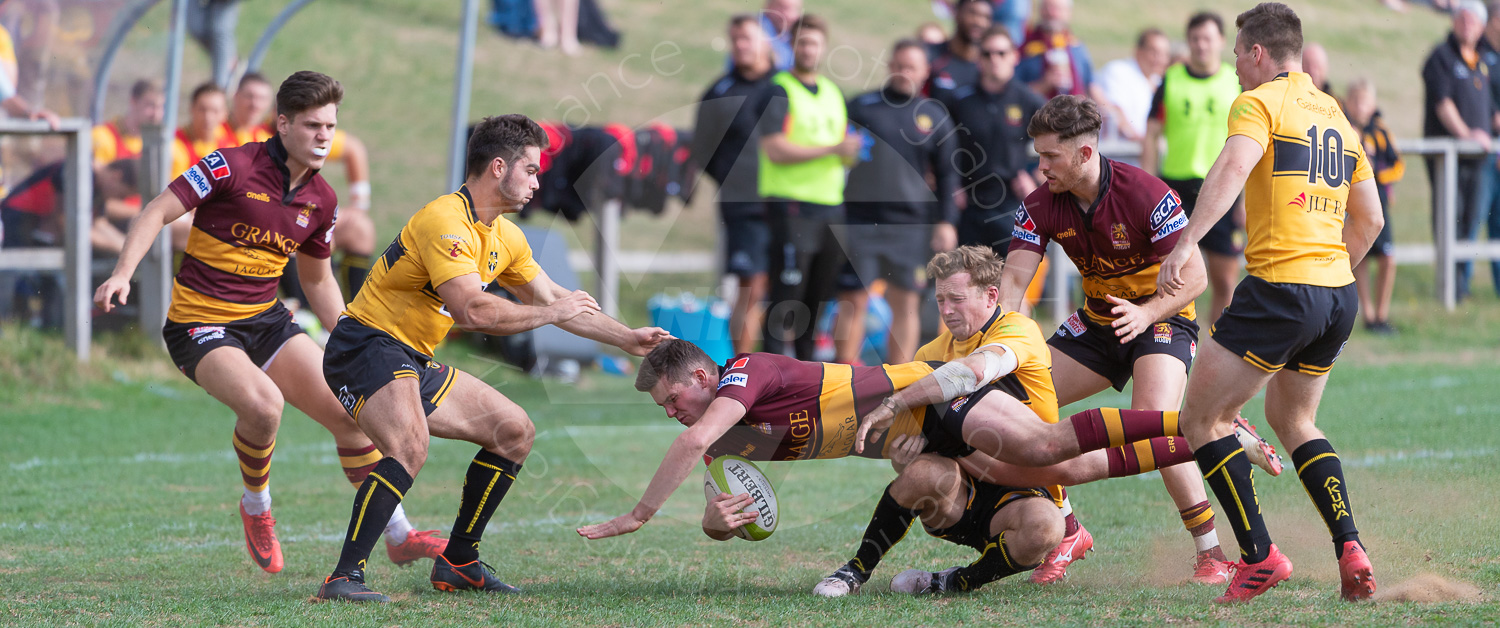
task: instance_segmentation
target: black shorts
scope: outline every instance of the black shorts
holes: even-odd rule
[[[742,278],[747,278],[767,272],[769,263],[768,259],[771,236],[770,226],[763,216],[736,216],[725,210],[723,221],[723,238],[725,258],[725,273]]]
[[[1222,218],[1215,223],[1199,242],[1199,246],[1210,253],[1236,257],[1242,255],[1242,246],[1234,240],[1236,230],[1230,213],[1226,213]],[[1162,180],[1179,195],[1185,212],[1191,220],[1204,180],[1200,179],[1179,180],[1162,178]]]
[[[1308,375],[1327,375],[1340,354],[1356,322],[1359,299],[1354,284],[1334,288],[1290,283],[1271,283],[1254,276],[1247,276],[1236,288],[1230,303],[1210,332],[1217,343],[1266,372],[1273,373],[1287,366]]]
[[[266,370],[288,340],[304,331],[293,320],[292,313],[278,300],[265,311],[245,319],[228,323],[165,322],[162,333],[171,359],[183,374],[196,383],[196,368],[201,359],[211,351],[222,346],[234,347],[244,352],[256,366]]]
[[[931,229],[925,225],[885,224],[880,225],[852,224],[846,227],[846,249],[849,261],[839,279],[838,286],[841,291],[866,290],[876,279],[883,279],[891,286],[915,293],[925,285],[925,267],[931,255],[930,243]]]
[[[923,526],[929,535],[957,544],[970,547],[982,552],[991,541],[990,525],[995,515],[1003,508],[1021,499],[1036,497],[1053,500],[1046,489],[1038,487],[1014,487],[980,482],[965,474],[965,488],[967,492],[967,505],[959,521],[945,528],[937,529]]]
[[[1008,253],[1016,213],[1020,204],[1005,204],[998,208],[988,210],[980,209],[962,211],[956,227],[958,246],[977,245],[989,246],[1003,259]]]
[[[1115,390],[1122,390],[1132,377],[1134,362],[1145,355],[1168,354],[1181,360],[1189,370],[1196,353],[1198,326],[1196,322],[1177,314],[1163,322],[1156,323],[1129,343],[1121,344],[1112,327],[1095,322],[1081,309],[1071,315],[1048,340],[1048,344],[1097,374],[1108,379]]]
[[[975,452],[975,448],[967,444],[963,439],[963,429],[969,411],[978,405],[978,401],[992,392],[999,392],[1019,399],[1018,393],[1005,390],[1015,378],[1003,378],[999,381],[988,384],[971,394],[942,403],[925,406],[921,431],[928,442],[922,453],[935,453],[941,456],[958,459]],[[944,362],[929,362],[934,368],[942,366]]]
[[[418,379],[420,395],[425,413],[430,416],[445,400],[456,377],[457,370],[437,362],[380,330],[369,327],[350,317],[342,317],[331,334],[325,348],[323,369],[327,385],[357,424],[360,419],[359,413],[367,399],[395,379],[407,377]]]

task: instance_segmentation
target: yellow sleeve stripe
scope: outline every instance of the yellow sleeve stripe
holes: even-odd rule
[[[1143,473],[1155,470],[1157,469],[1150,441],[1136,441],[1131,444],[1137,459],[1140,471]]]
[[[420,379],[416,371],[407,369],[393,371],[393,379],[404,378],[415,378]]]
[[[1405,161],[1397,160],[1392,166],[1378,173],[1376,179],[1379,185],[1388,185],[1403,179],[1405,172]]]
[[[1109,442],[1109,447],[1120,447],[1125,444],[1122,418],[1118,409],[1110,408],[1101,408],[1100,412],[1108,434]]]

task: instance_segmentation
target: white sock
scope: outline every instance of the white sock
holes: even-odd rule
[[[1218,547],[1220,543],[1216,533],[1213,529],[1203,534],[1194,537],[1194,542],[1196,547],[1196,551],[1200,553]]]
[[[400,504],[398,504],[389,521],[385,529],[386,542],[393,545],[398,545],[405,542],[409,533],[413,531],[413,527],[406,517],[404,510]]]
[[[271,495],[268,486],[264,490],[257,492],[252,491],[247,488],[243,490],[242,504],[246,513],[253,516],[262,514],[271,509]]]

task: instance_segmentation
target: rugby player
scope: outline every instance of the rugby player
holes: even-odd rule
[[[801,361],[770,353],[740,354],[720,368],[699,347],[673,338],[648,355],[637,376],[636,389],[648,393],[670,416],[689,428],[672,443],[643,497],[632,511],[607,522],[578,529],[581,536],[597,539],[633,532],[646,523],[687,476],[699,458],[733,454],[753,460],[784,461],[839,458],[854,455],[871,458],[890,458],[891,447],[913,437],[923,439],[923,451],[960,459],[966,471],[984,481],[1001,477],[1014,484],[1073,484],[1140,473],[1192,459],[1184,447],[1169,448],[1165,437],[1149,443],[1112,442],[1107,434],[1124,437],[1115,427],[1129,410],[1089,410],[1070,419],[1097,444],[1083,457],[1072,427],[1057,425],[1072,443],[1072,456],[1051,452],[1025,459],[1029,467],[992,460],[966,443],[965,416],[978,412],[1008,414],[1007,423],[1048,425],[1037,417],[1057,422],[1047,353],[1036,325],[1014,313],[998,320],[995,310],[1001,261],[986,247],[970,246],[939,255],[927,269],[939,282],[939,303],[961,300],[943,289],[948,280],[968,291],[969,274],[940,271],[984,258],[988,289],[971,291],[988,294],[991,316],[976,323],[985,333],[958,332],[976,345],[982,338],[1007,342],[1019,366],[985,381],[995,381],[961,400],[937,398],[933,406],[910,405],[890,413],[889,397],[916,384],[930,385],[943,362],[915,362],[897,365],[859,366]],[[872,446],[865,446],[863,418],[883,409],[892,438],[887,441],[885,428],[869,435]],[[955,342],[946,336],[920,350],[917,357],[940,356]],[[967,324],[984,305],[945,319],[950,328]],[[1154,412],[1157,422],[1175,424],[1176,413]],[[1061,441],[1060,433],[1016,428],[1015,433],[1037,432]],[[705,525],[705,533],[722,540],[730,537]],[[986,425],[989,418],[968,423]],[[1008,394],[988,395],[998,389]],[[1044,444],[1044,435],[1032,440]]]
[[[1067,425],[1058,424],[1058,408],[1051,373],[1051,356],[1035,323],[1021,314],[999,308],[999,287],[1004,264],[987,245],[969,245],[935,256],[928,266],[928,275],[936,279],[939,310],[949,331],[918,351],[917,358],[938,366],[931,375],[901,390],[861,418],[855,451],[863,446],[866,435],[881,439],[885,425],[903,426],[901,416],[922,401],[955,411],[931,415],[943,428],[923,429],[925,435],[946,434],[963,439],[963,446],[939,448],[963,456],[960,461],[965,471],[981,481],[1011,485],[1055,484],[1072,485],[1104,478],[1139,474],[1191,460],[1191,454],[1180,439],[1160,438],[1141,440],[1120,428],[1125,418],[1156,425],[1159,434],[1175,432],[1176,413],[1106,409],[1090,410],[1071,416]],[[869,575],[867,566],[904,535],[911,517],[902,504],[882,499],[859,547],[862,554],[824,579],[814,593],[835,597],[856,591]],[[1046,562],[1052,568],[1035,582],[1055,582],[1073,561],[1084,557],[1084,532],[1071,512],[1071,504],[1059,485],[1048,489],[1063,514],[1068,534]],[[1033,467],[1045,466],[1061,473],[1053,480]],[[1008,394],[987,394],[998,389]]]
[[[541,150],[549,146],[545,131],[528,117],[515,114],[483,119],[468,140],[466,183],[457,191],[439,198],[417,212],[380,257],[365,288],[345,310],[329,338],[324,363],[327,384],[356,423],[386,452],[358,490],[338,564],[317,592],[317,598],[385,602],[388,598],[365,587],[366,560],[380,532],[376,525],[401,503],[426,460],[430,436],[469,441],[482,447],[468,467],[458,513],[445,552],[436,559],[430,580],[436,589],[515,593],[478,559],[481,536],[494,511],[516,479],[532,445],[535,429],[524,409],[473,376],[433,360],[433,351],[455,324],[466,330],[505,336],[552,324],[580,336],[613,345],[635,355],[644,355],[670,335],[657,327],[631,329],[602,314],[596,301],[585,292],[562,289],[535,263],[522,231],[501,215],[521,211],[536,189]],[[520,305],[483,291],[496,280],[522,301]]]
[[[370,258],[376,245],[376,230],[368,212],[371,202],[368,155],[362,141],[342,129],[336,129],[324,160],[343,162],[348,186],[348,204],[340,208],[339,224],[333,244],[343,255],[338,265],[339,277],[344,280],[350,300],[356,296],[370,270]],[[225,132],[233,136],[236,145],[268,140],[275,130],[267,120],[271,114],[271,83],[259,72],[248,72],[242,77],[234,94],[228,117],[224,123]],[[296,285],[296,273],[283,274],[283,283],[288,284],[289,295],[305,302],[304,295]]]
[[[1097,150],[1102,117],[1092,101],[1068,95],[1054,98],[1034,115],[1027,130],[1034,139],[1047,185],[1033,192],[1018,215],[1002,278],[1000,307],[1008,312],[1019,308],[1050,240],[1058,242],[1083,277],[1086,304],[1067,319],[1048,342],[1059,406],[1065,406],[1113,387],[1120,392],[1133,378],[1132,408],[1144,410],[1177,410],[1196,348],[1198,330],[1193,300],[1207,285],[1202,256],[1192,256],[1184,268],[1185,288],[1170,298],[1156,292],[1156,271],[1160,258],[1171,251],[1188,220],[1177,194],[1163,182],[1139,168],[1105,158]],[[1214,531],[1214,518],[1199,471],[1190,464],[1161,469],[1162,477],[1196,546],[1193,580],[1206,584],[1224,584],[1228,579],[1227,564]],[[1068,530],[1080,536],[1058,554],[1081,555],[1094,544],[1087,531]],[[1063,571],[1050,561],[1032,574],[1034,580]]]
[[[308,261],[298,270],[309,290],[311,311],[330,325],[344,304],[331,275],[328,244],[337,214],[337,197],[318,174],[334,125],[343,87],[329,76],[303,70],[286,79],[277,96],[279,137],[209,153],[185,171],[133,221],[112,276],[97,289],[94,301],[107,313],[116,298],[124,305],[134,270],[162,228],[195,209],[184,259],[176,277],[163,334],[173,361],[184,374],[236,413],[233,444],[239,459],[244,489],[240,504],[248,552],[261,568],[274,574],[284,567],[271,513],[270,465],[284,400],[299,408],[334,434],[349,479],[366,474],[380,455],[347,416],[322,381],[322,352],[296,325],[287,309],[275,298],[276,280],[291,253],[301,251]],[[427,532],[414,532],[402,512],[393,512],[385,521],[391,559],[400,564],[440,554],[446,542]]]
[[[1248,276],[1238,284],[1230,304],[1214,326],[1188,382],[1182,425],[1199,465],[1230,520],[1242,553],[1233,578],[1220,603],[1248,601],[1291,576],[1293,564],[1273,543],[1261,514],[1252,470],[1233,431],[1233,420],[1242,406],[1264,388],[1267,421],[1292,455],[1293,466],[1331,534],[1340,570],[1344,600],[1368,599],[1376,589],[1372,566],[1359,537],[1340,458],[1315,423],[1317,408],[1329,374],[1357,318],[1358,300],[1351,267],[1363,258],[1383,225],[1376,182],[1358,136],[1334,98],[1318,90],[1301,70],[1302,33],[1300,17],[1284,4],[1266,2],[1237,16],[1236,71],[1244,90],[1229,112],[1229,138],[1207,176],[1197,211],[1172,252],[1161,261],[1157,289],[1170,297],[1190,288],[1185,267],[1200,239],[1227,210],[1243,187],[1246,195],[1248,239],[1246,250]]]

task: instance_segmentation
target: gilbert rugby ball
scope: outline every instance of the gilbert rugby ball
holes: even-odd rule
[[[754,501],[747,509],[758,513],[758,519],[733,531],[738,537],[751,541],[765,540],[775,531],[778,520],[778,506],[773,486],[755,465],[743,457],[726,454],[715,459],[708,465],[704,478],[705,495],[710,500],[722,493],[726,493],[737,496],[747,494],[751,495]]]

